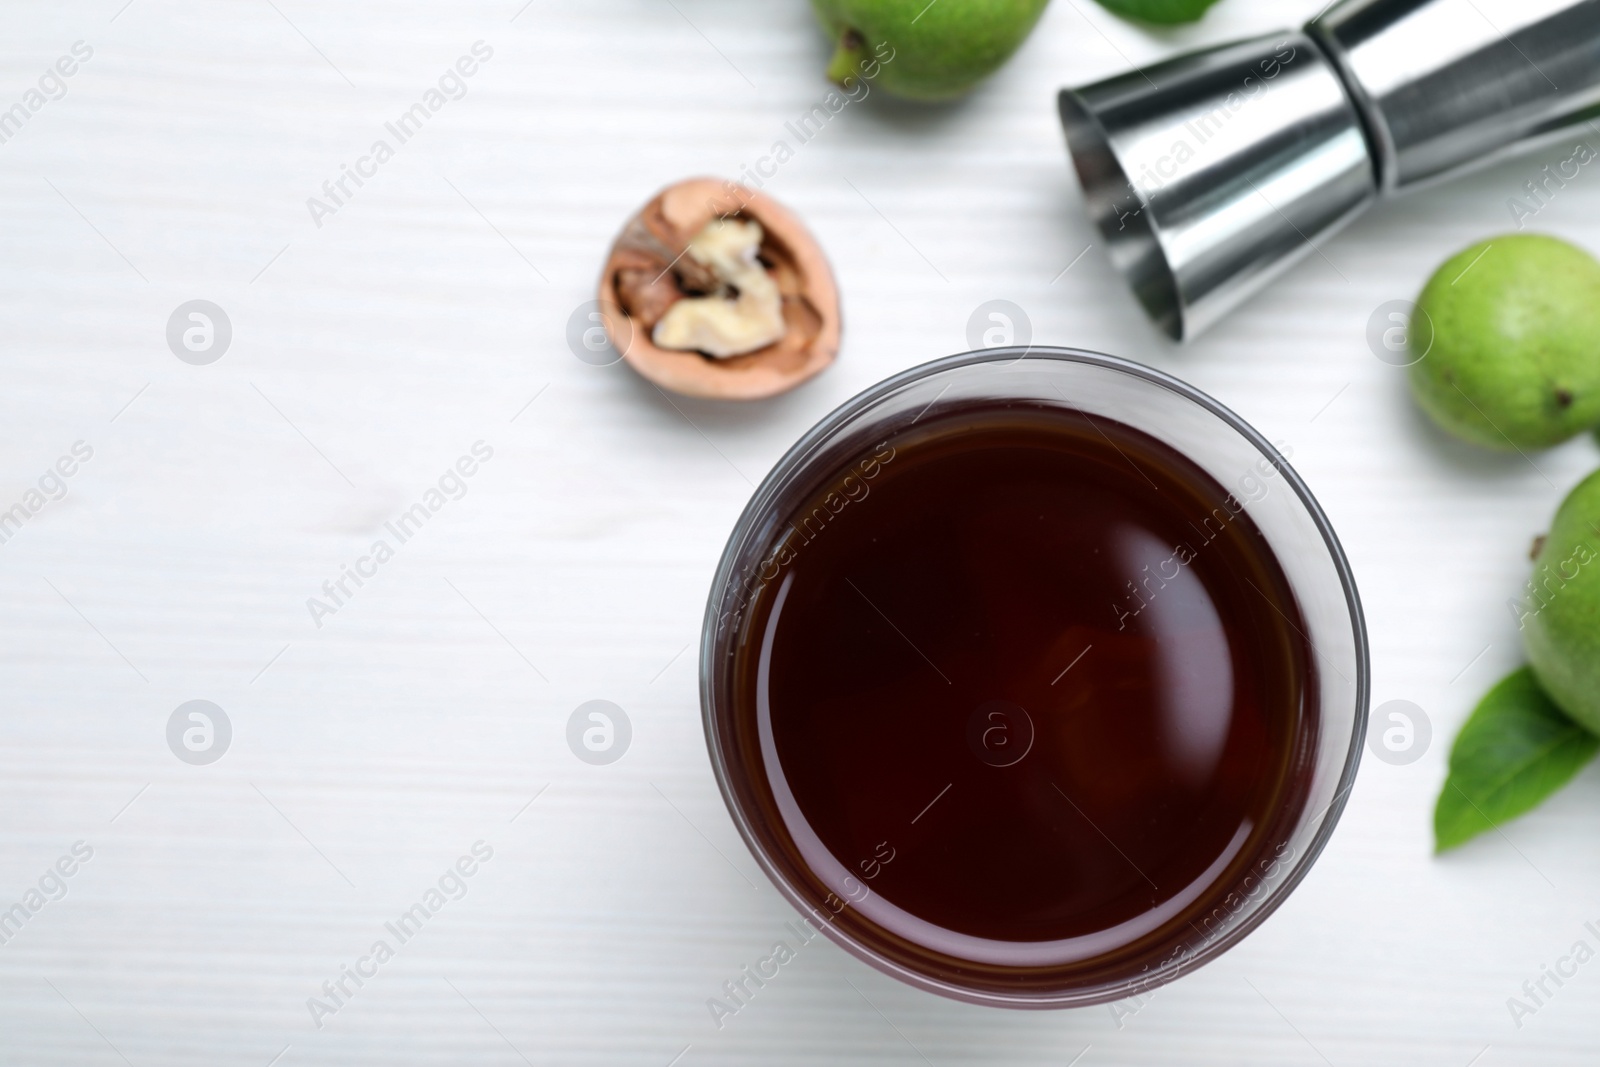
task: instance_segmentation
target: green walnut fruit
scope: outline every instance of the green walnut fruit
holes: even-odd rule
[[[1525,649],[1537,679],[1548,694],[1572,718],[1592,732],[1600,735],[1600,471],[1596,471],[1579,484],[1560,506],[1550,530],[1535,552],[1533,577],[1520,600],[1511,602],[1522,629]]]
[[[1411,390],[1420,406],[1440,427],[1465,440],[1506,451],[1546,448],[1600,424],[1600,263],[1582,249],[1548,236],[1512,234],[1479,243],[1448,259],[1427,283],[1416,305],[1432,326],[1432,345],[1410,369]]]
[[[1157,24],[1177,24],[1197,21],[1217,0],[1099,0],[1102,6],[1121,16]]]
[[[892,94],[915,100],[939,100],[960,96],[1003,64],[1017,49],[1035,26],[1048,0],[898,0],[812,0],[815,13],[837,47],[827,70],[828,77],[848,90],[864,79]]]

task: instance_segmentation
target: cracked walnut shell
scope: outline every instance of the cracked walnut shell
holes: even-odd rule
[[[609,340],[632,367],[651,382],[679,394],[726,399],[759,399],[786,391],[825,369],[837,355],[841,328],[837,289],[830,268],[819,246],[797,217],[769,197],[731,182],[699,177],[663,189],[625,227],[612,246],[600,283],[599,297]],[[777,288],[783,322],[781,336],[750,351],[729,355],[663,347],[655,340],[656,326],[679,300],[738,294],[728,276],[690,252],[690,243],[721,219],[758,224],[757,262]]]

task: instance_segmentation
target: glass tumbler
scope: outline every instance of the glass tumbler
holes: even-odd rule
[[[712,583],[700,649],[701,708],[712,768],[734,822],[759,866],[809,923],[866,963],[915,986],[968,1002],[1016,1008],[1078,1007],[1142,994],[1201,965],[1236,943],[1270,915],[1307,873],[1331,834],[1355,777],[1365,732],[1369,684],[1366,635],[1356,585],[1335,533],[1305,484],[1270,442],[1227,408],[1184,382],[1140,364],[1087,351],[1032,347],[991,349],[939,359],[886,379],[840,406],[801,438],[761,483],[732,531]],[[1169,923],[1155,907],[1138,936],[1113,944],[994,945],[911,918],[898,925],[879,920],[892,905],[881,900],[853,865],[859,857],[833,856],[794,814],[773,747],[739,712],[733,674],[752,601],[775,572],[774,551],[793,512],[830,476],[921,419],[997,405],[1049,406],[1122,423],[1177,451],[1226,488],[1271,475],[1273,490],[1238,497],[1278,563],[1293,595],[1309,654],[1310,720],[1293,754],[1297,809],[1283,813],[1260,860],[1205,889],[1209,911]],[[1278,610],[1263,598],[1260,611]]]

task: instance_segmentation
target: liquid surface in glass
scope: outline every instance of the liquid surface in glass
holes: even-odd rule
[[[782,828],[783,849],[809,869],[832,911],[943,955],[998,966],[1055,967],[1192,929],[1252,870],[1259,877],[1282,828],[1298,814],[1297,753],[1311,751],[1311,657],[1288,582],[1242,502],[1261,492],[1290,492],[1281,479],[1243,470],[1231,490],[1155,438],[1107,419],[1049,407],[991,405],[945,411],[837,466],[775,534],[763,583],[751,603],[735,665],[737,731],[760,764],[761,801]]]

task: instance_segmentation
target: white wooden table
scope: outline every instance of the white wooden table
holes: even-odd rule
[[[1363,335],[1376,305],[1412,295],[1443,256],[1512,224],[1505,200],[1558,149],[1376,211],[1200,342],[1179,350],[1151,331],[1096,247],[1084,217],[1053,115],[1053,91],[1180,48],[1266,31],[1310,16],[1313,3],[1225,0],[1198,28],[1156,33],[1128,26],[1086,0],[1057,0],[1014,63],[962,104],[916,109],[875,96],[845,109],[766,184],[811,225],[837,267],[847,318],[841,360],[817,381],[776,401],[739,406],[665,400],[624,366],[585,365],[564,338],[619,223],[663,183],[692,174],[738,175],[824,94],[825,45],[803,0],[529,0],[347,0],[9,0],[0,52],[0,108],[19,102],[78,40],[93,52],[0,148],[0,511],[12,507],[80,440],[93,454],[0,547],[0,909],[53,892],[0,947],[0,1064],[862,1064],[1593,1064],[1600,1032],[1600,962],[1587,965],[1517,1029],[1505,1004],[1600,919],[1600,775],[1591,770],[1541,811],[1442,860],[1431,857],[1430,816],[1453,731],[1485,688],[1521,658],[1508,600],[1526,577],[1526,546],[1597,453],[1588,438],[1525,462],[1453,445],[1425,424]],[[972,309],[998,297],[1026,308],[1035,340],[1111,351],[1181,374],[1284,442],[1337,526],[1355,566],[1371,624],[1375,701],[1415,700],[1433,719],[1433,748],[1409,767],[1367,761],[1334,842],[1290,902],[1242,945],[1119,1021],[1109,1009],[1015,1014],[960,1005],[897,985],[819,938],[719,1031],[705,1002],[785,933],[792,912],[759,873],[727,819],[703,750],[693,643],[715,559],[753,484],[803,429],[854,392],[895,371],[964,348]],[[616,702],[633,725],[625,757],[592,767],[568,750],[568,715],[593,698]],[[220,360],[192,366],[168,350],[167,318],[196,298],[223,308],[233,336]],[[168,748],[167,720],[191,699],[222,707],[233,734],[221,760],[192,766]],[[1600,177],[1585,169],[1531,224],[1600,250]],[[384,531],[481,440],[493,456],[403,545]],[[405,144],[385,130],[481,40],[492,54]],[[489,857],[404,945],[386,930],[481,841]],[[319,620],[306,605],[383,537],[396,551]],[[318,221],[306,205],[344,165],[370,173]],[[307,1001],[356,965],[371,975],[314,1014]],[[361,164],[381,137],[394,158]]]

